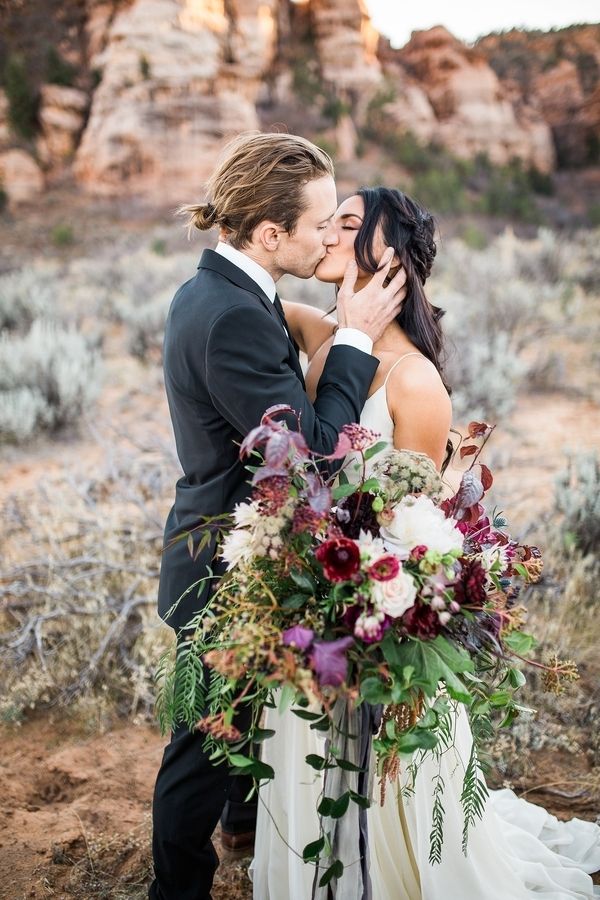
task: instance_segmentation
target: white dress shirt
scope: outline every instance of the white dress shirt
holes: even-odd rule
[[[222,241],[218,241],[215,251],[224,257],[247,274],[261,289],[273,303],[276,293],[276,285],[271,275],[258,263],[242,252]],[[354,328],[338,328],[332,344],[352,346],[370,355],[373,347],[373,341],[366,333]]]

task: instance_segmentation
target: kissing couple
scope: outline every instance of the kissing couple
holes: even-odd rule
[[[175,501],[167,519],[159,589],[159,612],[181,637],[189,620],[208,602],[210,582],[191,588],[210,568],[217,579],[225,569],[212,542],[194,560],[179,536],[197,528],[203,518],[230,512],[250,495],[247,471],[239,458],[239,445],[270,407],[283,404],[300,413],[300,429],[311,451],[331,455],[343,426],[358,421],[396,448],[425,453],[442,472],[450,458],[451,402],[443,374],[442,312],[430,303],[423,289],[435,259],[434,219],[419,203],[397,189],[363,187],[338,206],[332,161],[324,151],[296,134],[244,134],[228,144],[207,186],[207,202],[186,208],[190,222],[201,230],[219,229],[217,248],[203,251],[197,273],[177,290],[166,323],[164,350],[165,386],[183,475],[176,484]],[[562,823],[508,791],[496,791],[473,835],[468,857],[462,856],[459,827],[440,865],[428,864],[432,803],[430,774],[422,764],[413,797],[406,801],[398,786],[368,811],[367,859],[362,860],[364,877],[342,879],[335,890],[313,887],[313,870],[296,853],[315,832],[314,784],[304,761],[307,754],[319,752],[318,735],[289,711],[268,710],[277,732],[264,746],[265,757],[277,773],[256,802],[245,802],[251,784],[222,765],[214,766],[203,749],[203,736],[180,724],[165,750],[155,787],[153,849],[155,876],[148,895],[153,900],[209,900],[218,858],[210,838],[221,819],[223,846],[248,849],[256,832],[252,870],[254,900],[456,900],[557,900],[593,897],[592,880],[584,873],[600,866],[600,829],[586,822]],[[456,716],[455,756],[428,764],[445,767],[447,821],[460,820],[462,776],[473,738],[463,708]],[[276,284],[285,273],[336,285],[336,319],[278,296]],[[304,372],[299,353],[308,361]]]

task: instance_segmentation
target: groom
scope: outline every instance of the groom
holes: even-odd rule
[[[373,343],[397,314],[404,294],[402,271],[383,288],[392,253],[366,288],[353,294],[357,268],[350,266],[337,301],[339,327],[321,377],[314,405],[308,401],[296,346],[289,334],[275,282],[286,272],[307,279],[337,238],[332,219],[337,205],[332,163],[327,154],[303,138],[287,134],[242,134],[228,146],[208,185],[210,203],[188,208],[193,224],[204,230],[218,225],[222,237],[215,250],[204,250],[196,275],[179,288],[172,303],[165,330],[164,353],[165,386],[183,475],[176,485],[175,502],[167,518],[159,591],[159,612],[178,632],[206,602],[210,584],[187,591],[212,568],[216,575],[223,571],[213,560],[214,546],[207,547],[194,562],[179,534],[197,527],[200,517],[225,513],[249,496],[248,474],[238,457],[239,444],[270,406],[284,403],[301,413],[301,430],[310,448],[320,454],[330,453],[344,424],[358,421],[379,361],[371,355]],[[153,812],[153,848],[155,879],[150,889],[150,900],[208,900],[218,859],[210,839],[227,803],[224,831],[234,835],[253,830],[255,809],[242,801],[238,776],[232,777],[225,766],[213,766],[202,749],[203,737],[179,726],[165,750],[156,783]]]

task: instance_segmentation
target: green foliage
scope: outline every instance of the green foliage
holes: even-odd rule
[[[3,80],[8,102],[9,121],[16,134],[26,139],[34,138],[37,128],[38,97],[30,84],[25,59],[19,54],[13,53],[8,56],[3,70]]]
[[[146,55],[142,53],[139,56],[138,62],[140,75],[141,75],[142,79],[147,80],[151,77],[151,65]]]
[[[433,792],[432,823],[432,827],[429,838],[430,842],[429,864],[441,864],[443,840],[443,824],[445,812],[442,801],[443,794],[445,786],[442,776],[438,773],[436,777]]]
[[[426,207],[440,213],[450,214],[464,212],[467,208],[467,200],[462,179],[457,169],[443,170],[434,168],[416,175],[413,181],[412,190],[416,199]]]
[[[165,240],[160,238],[157,238],[152,241],[151,246],[151,251],[155,254],[159,256],[166,256],[167,252],[167,244]]]
[[[556,479],[555,498],[555,509],[562,514],[561,531],[566,544],[574,545],[584,554],[598,552],[600,545],[600,460],[596,453],[569,455],[567,467]]]
[[[487,234],[483,230],[473,223],[467,223],[462,230],[461,237],[463,241],[470,249],[477,250],[482,250],[486,248],[489,242]]]
[[[475,823],[477,818],[481,818],[485,809],[485,805],[489,792],[484,778],[482,774],[475,743],[473,743],[469,760],[465,773],[461,798],[464,819],[463,823],[462,844],[463,853],[467,856],[469,830]]]
[[[49,83],[64,86],[73,86],[77,75],[77,68],[63,58],[54,46],[49,46],[47,51],[46,60],[46,79]]]
[[[510,165],[493,169],[479,203],[482,212],[491,215],[512,218],[531,223],[539,223],[541,218],[540,213],[535,202],[530,178],[519,162],[516,161]]]
[[[2,213],[6,208],[8,204],[8,194],[0,182],[0,213]]]
[[[66,223],[62,223],[53,227],[50,233],[51,239],[55,246],[60,247],[66,247],[71,245],[74,243],[75,237],[72,226]]]

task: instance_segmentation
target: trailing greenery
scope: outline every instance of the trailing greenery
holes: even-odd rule
[[[28,72],[24,57],[19,54],[13,53],[8,56],[3,70],[3,82],[8,102],[9,121],[16,134],[26,139],[33,138],[37,130],[38,96],[31,86],[29,81]]]

